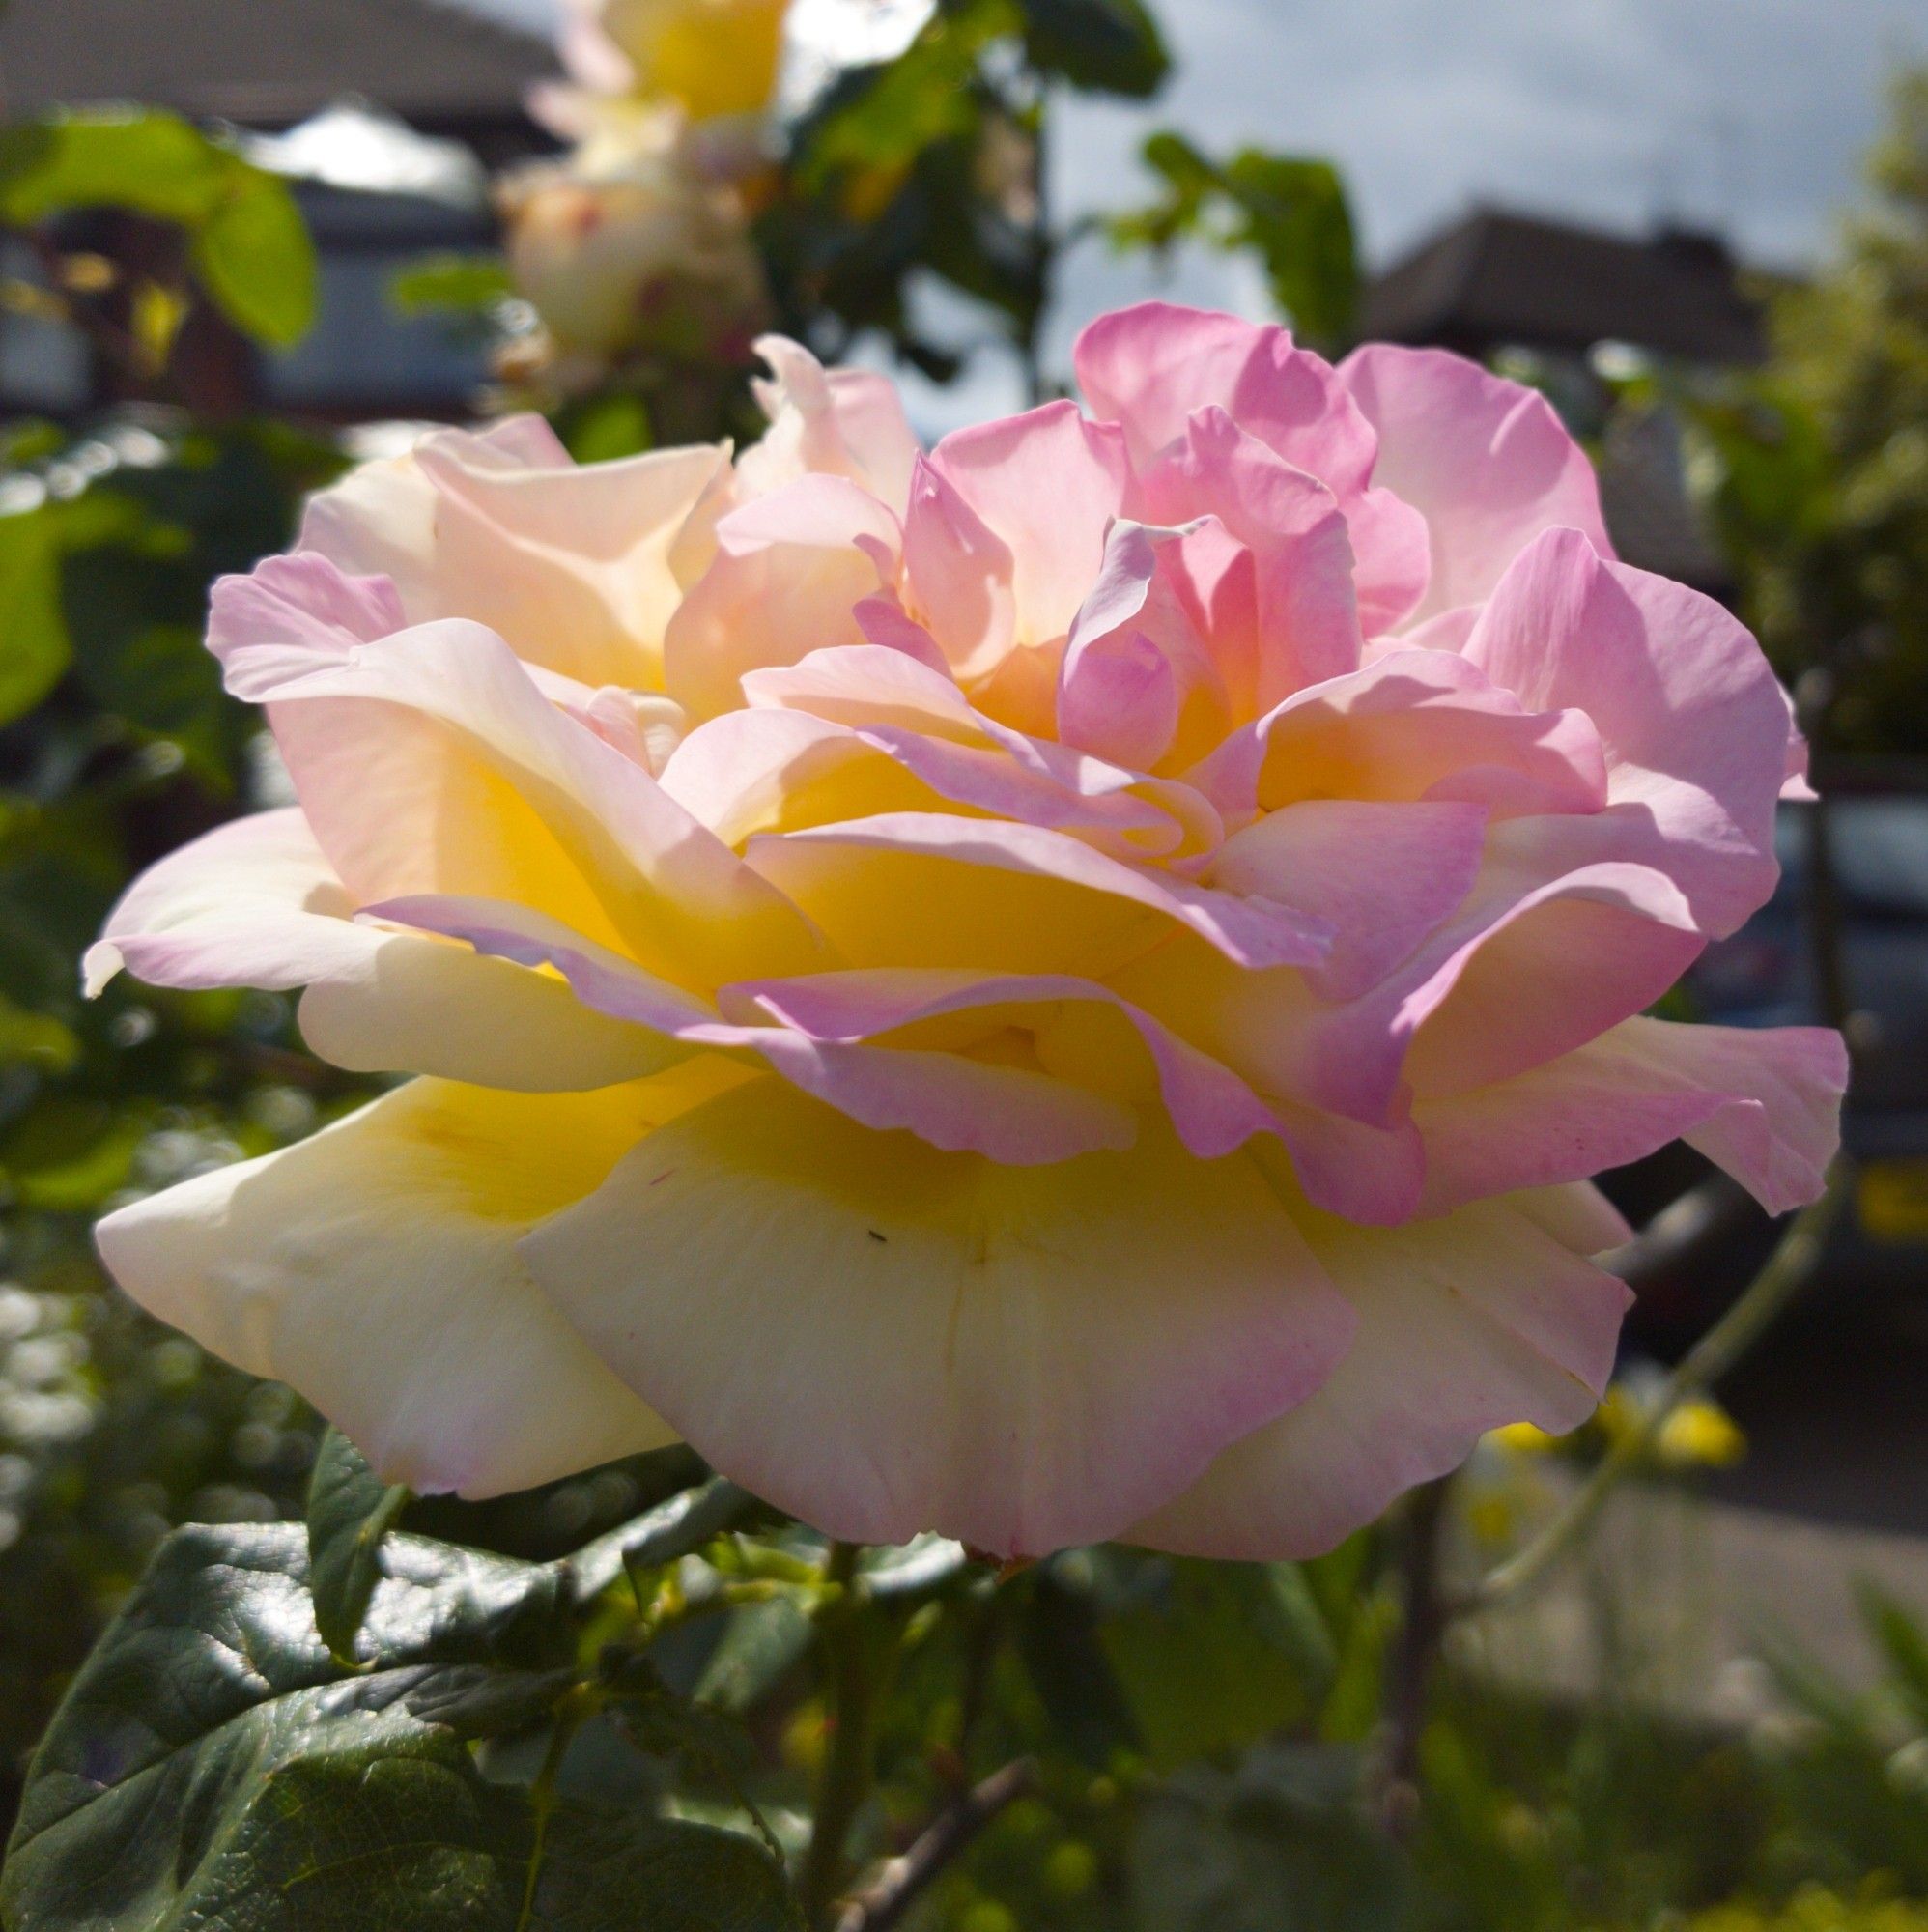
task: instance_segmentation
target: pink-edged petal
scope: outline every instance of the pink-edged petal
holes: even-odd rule
[[[246,986],[284,991],[358,966],[378,940],[352,923],[354,907],[298,809],[284,809],[236,819],[183,846],[143,873],[116,904],[83,961],[84,989],[93,997],[124,969],[151,983],[184,988]]]
[[[964,743],[983,742],[986,728],[947,670],[928,664],[916,654],[893,650],[873,640],[863,645],[818,650],[790,665],[748,672],[744,684],[745,697],[751,707],[791,709],[849,726],[892,724]]]
[[[1463,902],[1385,977],[1354,999],[1321,1000],[1302,972],[1248,972],[1188,939],[1109,975],[1112,984],[1246,1077],[1260,1093],[1375,1126],[1395,1126],[1402,1121],[1407,1076],[1448,1065],[1494,1079],[1557,1057],[1641,1009],[1672,985],[1702,946],[1680,896],[1663,875],[1631,866],[1599,866],[1550,879],[1490,857]]]
[[[1754,1031],[1633,1018],[1553,1063],[1497,1084],[1438,1095],[1421,1093],[1413,1112],[1428,1144],[1428,1201],[1436,1208],[1524,1186],[1574,1179],[1642,1157],[1683,1137],[1733,1175],[1772,1213],[1817,1198],[1839,1142],[1839,1113],[1849,1066],[1840,1036],[1818,1028]]]
[[[309,499],[303,515],[298,550],[322,554],[349,574],[388,576],[397,582],[413,622],[441,612],[409,601],[428,593],[435,548],[436,494],[411,454],[356,467]],[[573,461],[546,421],[536,414],[510,417],[478,434],[441,429],[428,434],[452,440],[473,465],[560,470]]]
[[[1379,1130],[1259,1096],[1240,1076],[1109,988],[1066,976],[890,970],[832,974],[722,989],[725,1009],[771,1014],[815,1037],[843,1040],[893,1034],[906,1043],[927,1040],[961,1019],[974,1023],[961,1037],[973,1042],[984,1029],[1017,1029],[1029,1037],[1036,1057],[1051,1073],[1142,1108],[1160,1107],[1188,1151],[1202,1158],[1219,1158],[1262,1135],[1275,1138],[1286,1148],[1306,1193],[1318,1207],[1359,1221],[1388,1225],[1409,1217],[1418,1203],[1423,1178],[1423,1146],[1409,1123]]]
[[[420,893],[456,893],[525,902],[598,937],[619,938],[652,968],[692,984],[739,977],[746,963],[786,954],[800,967],[815,955],[818,943],[799,915],[640,767],[548,700],[502,640],[477,626],[444,622],[358,648],[350,664],[298,680],[271,695],[270,718],[316,837],[357,903]]]
[[[914,467],[904,528],[905,590],[921,624],[958,678],[977,678],[989,674],[1011,648],[1015,634],[1014,558],[1009,549],[942,473],[920,456]]]
[[[1077,831],[1123,856],[1158,857],[1176,867],[1198,869],[1223,838],[1223,824],[1206,799],[1182,782],[1154,779],[1046,737],[1031,737],[970,705],[948,674],[918,659],[873,647],[820,651],[794,667],[750,674],[745,690],[752,706],[793,709],[843,724],[918,775],[940,796],[1007,816]]]
[[[740,488],[748,495],[765,494],[808,472],[852,477],[899,515],[906,507],[918,446],[895,385],[883,374],[856,369],[826,370],[804,346],[777,334],[758,339],[756,350],[773,371],[773,378],[753,385],[772,428],[738,462]]]
[[[1171,874],[1127,865],[1062,834],[1033,826],[926,812],[888,814],[752,840],[747,861],[809,916],[850,964],[1099,973],[1120,947],[1138,951],[1155,940],[1160,923],[1194,932],[1233,960],[1250,966],[1316,963],[1328,949],[1329,928],[1289,908],[1209,890]]]
[[[1465,658],[1534,709],[1576,707],[1592,717],[1608,750],[1609,810],[1591,832],[1598,853],[1661,867],[1678,879],[1711,936],[1730,934],[1770,896],[1778,871],[1773,843],[1774,808],[1789,770],[1789,715],[1785,695],[1751,635],[1719,604],[1677,582],[1603,559],[1577,530],[1552,530],[1537,538],[1507,571],[1465,645]]]
[[[375,573],[392,578],[410,623],[461,616],[494,627],[528,661],[586,683],[659,688],[664,629],[680,594],[670,556],[685,524],[723,471],[725,453],[715,445],[664,451],[608,464],[576,467],[539,419],[516,419],[481,437],[458,431],[435,431],[407,457],[366,466],[312,500],[302,526],[300,551],[320,553],[350,573]]]
[[[1187,777],[1232,820],[1241,821],[1260,806],[1272,810],[1306,798],[1340,797],[1373,800],[1446,800],[1484,805],[1494,818],[1545,813],[1598,813],[1607,799],[1606,756],[1597,728],[1581,710],[1533,712],[1464,658],[1446,651],[1403,650],[1377,658],[1354,672],[1298,693],[1253,725],[1234,734]]]
[[[1373,344],[1354,352],[1339,368],[1338,379],[1377,433],[1377,455],[1372,480],[1422,513],[1429,526],[1431,576],[1427,593],[1412,613],[1412,622],[1487,598],[1519,552],[1542,530],[1566,526],[1585,533],[1603,554],[1611,554],[1592,465],[1544,397],[1445,351]]]
[[[521,907],[468,899],[429,897],[398,900],[376,910],[398,923],[465,941],[489,957],[558,971],[578,999],[596,1012],[655,1032],[686,1050],[759,1057],[788,1081],[873,1131],[906,1130],[939,1149],[978,1153],[1009,1166],[1050,1165],[1100,1149],[1130,1146],[1138,1127],[1130,1109],[1115,1099],[1036,1069],[943,1051],[825,1040],[785,1024],[740,1024],[611,952]]]
[[[385,1478],[428,1492],[455,1491],[475,1498],[518,1491],[674,1440],[672,1433],[607,1368],[530,1277],[514,1245],[531,1224],[589,1193],[639,1139],[692,1098],[688,1075],[667,1075],[671,1098],[654,1083],[586,1095],[529,1097],[427,1081],[413,1083],[294,1148],[205,1175],[109,1215],[96,1233],[107,1270],[142,1307],[254,1375],[286,1380],[348,1433]]]
[[[1348,1342],[1351,1316],[1310,1264],[1290,1218],[1244,1161],[1200,1163],[1161,1135],[1044,1171],[1010,1168],[864,1130],[774,1080],[728,1094],[650,1137],[594,1196],[533,1232],[521,1252],[596,1350],[721,1470],[824,1531],[848,1539],[895,1543],[929,1529],[1001,1555],[1034,1555],[1114,1534],[1191,1481],[1222,1446],[1301,1400],[1324,1379]]]
[[[686,521],[725,470],[725,451],[714,444],[655,451],[617,461],[551,469],[479,464],[463,444],[436,436],[419,446],[415,459],[438,492],[436,564],[441,614],[472,617],[509,639],[524,659],[592,685],[614,682],[644,690],[662,687],[665,631],[682,597],[671,555]]]
[[[1143,632],[1126,626],[1079,637],[1075,632],[1062,670],[1058,705],[1059,735],[1063,742],[1130,769],[1148,770],[1162,759],[1178,725],[1181,705],[1177,677],[1171,658]]]
[[[309,1047],[329,1063],[357,1072],[418,1072],[518,1091],[569,1091],[609,1085],[652,1073],[682,1055],[651,1036],[582,1007],[560,983],[454,946],[354,923],[353,905],[298,812],[287,810],[235,821],[184,847],[143,875],[116,907],[86,961],[87,990],[97,992],[123,967],[151,983],[188,989],[244,986],[272,990],[307,989],[298,1009]]]
[[[974,1023],[964,1037],[1019,1028],[1029,1035],[1042,1066],[1057,1077],[1137,1105],[1161,1105],[1187,1150],[1204,1159],[1228,1154],[1255,1134],[1279,1131],[1271,1111],[1231,1071],[1108,989],[1068,976],[1029,976],[888,970],[837,973],[781,981],[753,981],[721,991],[724,1010],[769,1017],[825,1043],[848,1043],[905,1032],[908,1045],[934,1022],[962,1015]]]
[[[759,832],[793,830],[853,816],[954,806],[1072,833],[1120,857],[1177,857],[1187,847],[1217,841],[1208,808],[1173,786],[1159,786],[1049,741],[1033,741],[973,712],[950,681],[918,663],[872,645],[816,653],[799,667],[751,674],[745,685],[755,708],[712,719],[684,741],[663,775],[667,790],[733,845]],[[882,760],[896,769],[886,778],[873,769]]]
[[[1292,693],[1354,670],[1360,663],[1362,637],[1352,582],[1353,556],[1347,522],[1330,488],[1292,466],[1220,409],[1201,409],[1187,422],[1182,438],[1137,480],[1137,500],[1148,520],[1171,526],[1210,516],[1254,557],[1258,631],[1255,682],[1247,710],[1269,710]]]
[[[948,677],[950,673],[948,663],[932,633],[910,617],[893,592],[861,600],[853,613],[865,642],[897,652]]]
[[[1007,419],[953,432],[934,449],[928,467],[1010,552],[1015,640],[1022,645],[1044,645],[1064,637],[1099,568],[1107,528],[1123,508],[1128,474],[1123,437],[1115,427],[1089,423],[1071,402],[1060,402]]]
[[[1267,814],[1229,839],[1212,863],[1208,881],[1231,891],[1290,904],[1332,926],[1335,937],[1326,960],[1307,970],[1308,983],[1324,999],[1355,998],[1385,978],[1460,906],[1473,887],[1484,850],[1488,813],[1480,805],[1433,802],[1400,803],[1309,800]]]
[[[370,641],[405,627],[407,620],[398,591],[385,576],[349,576],[319,553],[265,558],[249,575],[218,578],[212,589],[208,647],[221,663],[228,691],[242,701],[255,702],[277,684],[344,659],[357,642]]]
[[[1144,467],[1182,437],[1195,411],[1218,409],[1294,466],[1342,493],[1365,488],[1376,448],[1372,427],[1322,357],[1295,347],[1288,331],[1274,324],[1255,325],[1230,315],[1148,302],[1107,315],[1085,328],[1073,352],[1078,382],[1097,417],[1122,424],[1133,464]]]
[[[765,667],[793,664],[812,650],[862,641],[863,634],[854,611],[894,578],[900,532],[894,517],[858,485],[838,477],[808,476],[728,514],[717,527],[718,554],[671,616],[665,635],[664,672],[666,691],[695,719],[711,718],[742,705],[742,675]]]
[[[1375,1518],[1403,1492],[1457,1468],[1488,1430],[1522,1420],[1563,1435],[1591,1415],[1611,1373],[1620,1324],[1631,1297],[1622,1283],[1588,1264],[1551,1232],[1538,1201],[1490,1203],[1394,1231],[1349,1229],[1321,1220],[1308,1230],[1309,1244],[1358,1316],[1354,1344],[1326,1383],[1301,1406],[1225,1450],[1198,1485],[1134,1527],[1130,1539],[1179,1553],[1232,1559],[1305,1558],[1322,1553]]]
[[[1431,570],[1426,519],[1389,490],[1368,485],[1377,452],[1377,436],[1335,370],[1315,354],[1295,348],[1285,329],[1152,302],[1104,318],[1086,330],[1075,351],[1080,383],[1098,416],[1122,422],[1134,464],[1146,467],[1182,437],[1194,411],[1216,408],[1293,467],[1318,478],[1335,493],[1350,532],[1359,620],[1367,637],[1375,637],[1406,617],[1423,597]]]

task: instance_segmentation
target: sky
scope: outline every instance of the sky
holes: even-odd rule
[[[1347,175],[1369,262],[1381,265],[1477,203],[1490,203],[1639,231],[1664,221],[1720,228],[1752,262],[1796,269],[1817,257],[1854,188],[1859,156],[1878,128],[1883,75],[1899,58],[1928,59],[1928,0],[1153,0],[1176,55],[1176,76],[1158,100],[1146,106],[1073,101],[1061,119],[1056,167],[1061,213],[1077,213],[1144,199],[1133,157],[1147,130],[1174,124],[1217,153],[1244,143],[1332,156]],[[1089,249],[1067,274],[1062,324],[1147,290],[1150,268],[1123,269]],[[1172,294],[1248,309],[1262,298],[1254,280],[1194,259],[1180,266]],[[545,19],[552,0],[466,0],[529,22]]]

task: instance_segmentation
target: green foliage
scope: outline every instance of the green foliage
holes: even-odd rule
[[[0,130],[0,221],[23,228],[79,210],[122,209],[176,224],[186,232],[195,274],[218,306],[241,330],[273,347],[287,347],[299,340],[313,322],[318,289],[316,254],[288,185],[163,110],[66,113]]]
[[[524,1785],[485,1778],[471,1748],[475,1739],[545,1719],[566,1698],[608,1687],[573,1671],[577,1572],[565,1564],[525,1564],[398,1535],[368,1603],[362,1662],[346,1666],[316,1629],[306,1536],[278,1525],[184,1530],[171,1539],[73,1685],[37,1756],[0,1890],[6,1922],[131,1932],[192,1920],[275,1927],[546,1928],[583,1932],[626,1917],[684,1932],[777,1932],[793,1924],[782,1882],[764,1852],[745,1836],[556,1795],[550,1778]]]
[[[0,725],[36,707],[68,668],[71,653],[60,602],[59,554],[55,519],[43,515],[17,513],[0,518],[0,634],[8,640],[0,662]]]
[[[406,1486],[384,1485],[354,1445],[335,1429],[326,1431],[318,1449],[307,1502],[308,1549],[315,1618],[320,1635],[336,1659],[353,1662],[356,1639],[380,1575],[381,1547],[410,1495]]]
[[[1171,62],[1155,20],[1141,0],[1022,0],[1023,29],[1028,56],[1042,74],[1063,78],[1075,87],[1131,98],[1148,98],[1161,87],[1169,71]]]
[[[1870,206],[1848,226],[1837,260],[1809,285],[1782,292],[1772,307],[1772,354],[1765,370],[1687,399],[1701,443],[1696,470],[1744,590],[1746,614],[1785,675],[1808,679],[1802,696],[1831,745],[1859,752],[1928,752],[1928,70],[1917,69],[1896,79],[1888,131],[1869,159]]]
[[[1219,164],[1176,131],[1152,134],[1144,147],[1144,161],[1163,185],[1161,198],[1143,210],[1113,218],[1110,231],[1117,245],[1167,250],[1181,239],[1198,239],[1226,251],[1250,250],[1259,255],[1278,305],[1307,340],[1329,346],[1343,346],[1351,330],[1359,298],[1360,274],[1354,228],[1343,181],[1328,161],[1244,149]]]
[[[506,267],[499,255],[445,252],[424,258],[393,276],[389,289],[390,299],[403,316],[446,315],[470,316],[488,313],[514,291]]]

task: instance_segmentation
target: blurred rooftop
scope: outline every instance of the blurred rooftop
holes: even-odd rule
[[[1480,355],[1509,345],[1585,351],[1603,341],[1624,342],[1672,357],[1714,365],[1752,364],[1764,354],[1761,307],[1725,242],[1715,235],[1675,228],[1640,238],[1484,207],[1435,235],[1375,278],[1367,293],[1361,329],[1366,338],[1438,344]]]
[[[555,72],[553,50],[545,39],[441,0],[13,0],[0,18],[0,109],[11,117],[36,113],[54,105],[133,100],[171,107],[198,119],[221,119],[258,128],[283,128],[301,122],[344,96],[363,96],[423,129],[468,134],[525,122],[524,101],[530,86]]]

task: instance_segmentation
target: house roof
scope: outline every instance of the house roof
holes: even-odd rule
[[[1477,353],[1503,345],[1582,351],[1603,340],[1626,341],[1662,354],[1715,365],[1759,361],[1764,350],[1761,314],[1724,243],[1713,236],[1675,231],[1638,239],[1494,210],[1482,210],[1425,243],[1373,282],[1364,301],[1363,333],[1370,339],[1442,344]]]
[[[548,43],[445,0],[11,0],[0,19],[0,109],[13,116],[53,106],[128,99],[172,107],[192,116],[267,127],[293,125],[344,96],[362,96],[417,125],[461,125],[521,119],[528,87],[556,71]]]

